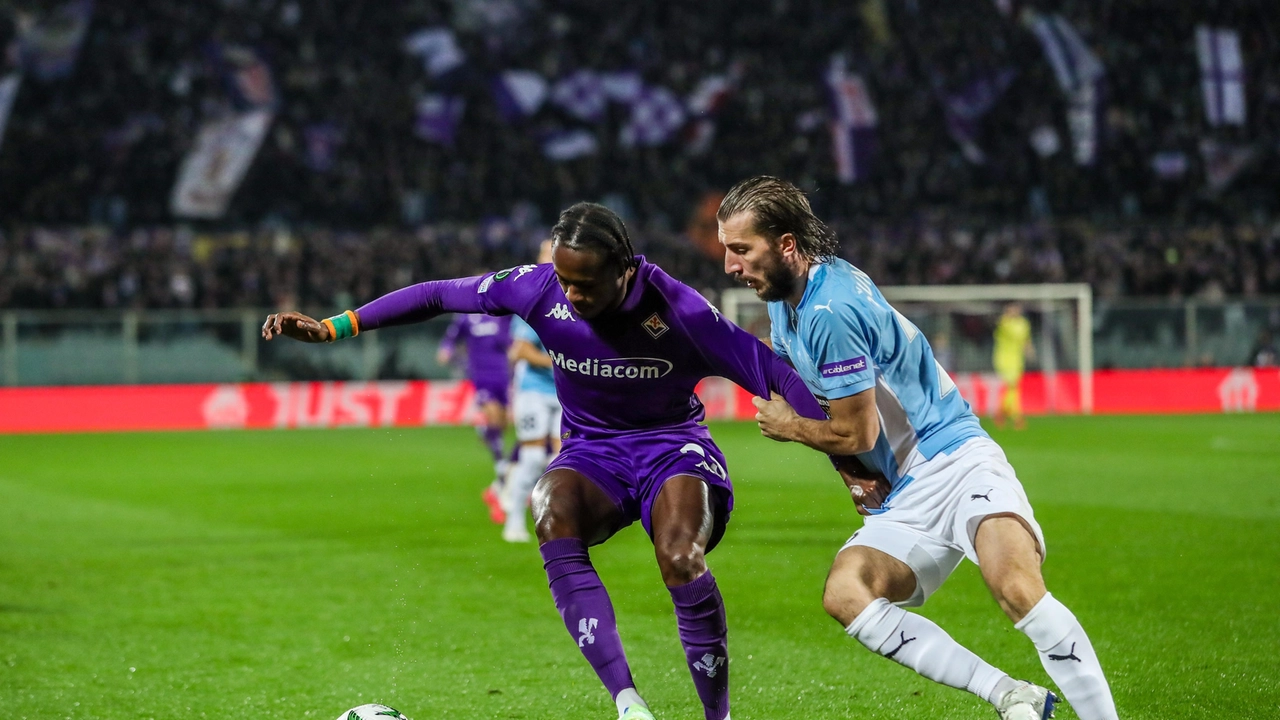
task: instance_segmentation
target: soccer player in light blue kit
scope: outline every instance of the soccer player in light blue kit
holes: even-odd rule
[[[502,537],[509,543],[529,542],[531,538],[527,528],[527,507],[535,485],[548,464],[550,456],[558,453],[561,445],[560,430],[562,407],[556,392],[553,369],[554,363],[541,340],[529,324],[517,316],[511,319],[511,343],[508,355],[514,366],[514,396],[512,405],[518,446],[515,462],[508,475],[502,494],[502,501],[506,516]],[[538,260],[539,264],[551,263],[552,241],[543,241]]]
[[[924,334],[889,304],[867,275],[835,255],[836,237],[813,213],[803,193],[791,184],[768,176],[739,182],[725,197],[718,212],[726,269],[768,302],[773,350],[791,363],[828,412],[827,421],[802,418],[781,398],[756,401],[761,431],[772,439],[798,442],[830,454],[853,454],[888,481],[871,493],[850,488],[865,523],[837,553],[823,597],[824,608],[866,647],[935,681],[969,691],[991,702],[1004,720],[1042,720],[1052,715],[1056,697],[1045,688],[1014,680],[957,643],[939,625],[901,608],[923,604],[965,557],[978,564],[991,593],[1016,627],[1032,640],[1043,665],[1082,720],[1109,720],[1117,717],[1110,690],[1089,638],[1071,611],[1046,591],[1041,572],[1046,543],[1021,485],[1000,447],[989,437],[934,356]]]

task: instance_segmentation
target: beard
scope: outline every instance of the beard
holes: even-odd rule
[[[758,298],[766,302],[772,302],[784,300],[792,295],[795,289],[797,280],[783,263],[776,259],[771,259],[770,264],[762,269],[762,286],[756,288]]]

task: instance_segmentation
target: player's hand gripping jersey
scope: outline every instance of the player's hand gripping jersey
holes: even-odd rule
[[[892,483],[894,494],[910,483],[912,467],[941,453],[949,453],[972,437],[988,437],[944,369],[938,364],[924,335],[906,318],[892,308],[866,274],[839,258],[812,266],[804,296],[795,310],[785,300],[768,303],[774,351],[791,361],[812,393],[828,400],[846,398],[874,387],[882,429],[874,449],[858,456],[867,467],[880,472]]]
[[[722,376],[765,398],[771,390],[778,392],[801,414],[816,419],[824,417],[816,401],[796,375],[753,336],[732,324],[698,293],[641,258],[621,307],[589,322],[576,315],[559,284],[552,265],[526,265],[485,276],[423,283],[399,290],[363,306],[358,312],[362,330],[421,321],[445,312],[484,313],[492,315],[517,314],[532,327],[554,361],[555,386],[564,409],[562,430],[574,438],[609,437],[647,429],[696,426],[704,417],[704,409],[693,388],[707,376]]]

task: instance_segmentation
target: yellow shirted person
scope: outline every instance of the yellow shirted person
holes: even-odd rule
[[[1006,306],[994,332],[993,367],[1004,383],[1001,401],[995,420],[997,427],[1003,427],[1007,418],[1011,418],[1016,428],[1021,429],[1025,427],[1020,392],[1020,384],[1025,368],[1025,360],[1034,359],[1034,345],[1031,340],[1031,327],[1019,303],[1011,303]]]

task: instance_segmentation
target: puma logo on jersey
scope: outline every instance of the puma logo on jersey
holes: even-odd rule
[[[900,644],[896,648],[889,652],[884,654],[884,658],[891,659],[899,652],[900,652],[905,645],[918,639],[916,637],[910,638],[905,638],[905,632],[900,632]]]
[[[1075,655],[1074,650],[1076,643],[1073,642],[1068,654],[1064,655],[1047,654],[1048,658],[1053,661],[1058,661],[1073,660],[1077,662],[1083,662],[1080,658]]]
[[[576,322],[576,320],[568,306],[563,303],[558,303],[543,317],[550,317],[561,321],[568,320]]]
[[[992,502],[989,496],[992,491],[993,490],[989,490],[986,494],[971,494],[971,501],[975,500],[980,499],[986,500],[988,502]]]
[[[833,301],[829,299],[827,305],[819,305],[815,304],[813,307],[813,311],[825,310],[834,315],[834,312],[831,307]]]

